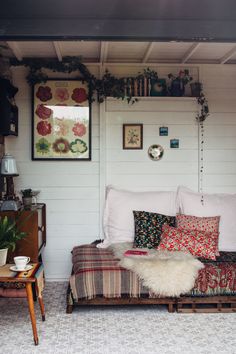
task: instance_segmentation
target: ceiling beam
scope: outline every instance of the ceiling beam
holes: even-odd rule
[[[235,53],[236,55],[236,46],[234,46],[231,50],[224,55],[220,60],[220,64],[225,64]]]
[[[62,56],[60,44],[59,42],[53,41],[53,45],[58,59],[61,63],[62,60]]]
[[[106,62],[108,53],[108,48],[109,44],[110,43],[101,41],[100,50],[100,61],[101,63]]]
[[[17,59],[17,60],[22,61],[23,57],[21,50],[17,42],[12,41],[8,41],[6,42],[9,48],[10,48]]]
[[[181,61],[181,63],[186,63],[191,57],[198,48],[199,48],[200,44],[201,43],[194,43],[186,52],[182,58]]]
[[[155,42],[150,42],[142,59],[142,63],[146,63],[147,62],[152,51],[154,46]]]

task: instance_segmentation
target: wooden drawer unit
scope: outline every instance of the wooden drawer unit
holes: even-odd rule
[[[38,204],[29,208],[16,211],[4,211],[0,212],[0,216],[7,216],[15,218],[17,221],[18,226],[20,230],[28,233],[26,238],[22,240],[17,244],[15,252],[8,252],[8,262],[11,262],[14,256],[20,255],[29,256],[32,262],[37,262],[41,257],[41,253],[43,248],[46,244],[46,205],[42,203],[38,203]]]

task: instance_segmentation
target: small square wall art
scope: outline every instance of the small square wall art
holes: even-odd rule
[[[168,127],[160,127],[159,130],[159,136],[168,136]]]
[[[170,148],[179,148],[179,139],[171,139],[170,142]]]

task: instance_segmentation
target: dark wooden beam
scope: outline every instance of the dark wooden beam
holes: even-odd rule
[[[90,40],[111,40],[166,41],[172,40],[179,41],[195,41],[236,42],[236,0],[230,0],[133,0],[56,0],[41,0],[32,4],[32,0],[7,0],[1,8],[0,13],[0,40],[69,40],[73,39]]]
[[[0,21],[0,40],[69,40],[73,39],[84,40],[113,40],[152,41],[167,41],[216,42],[236,42],[236,21],[217,21],[187,20],[121,20],[115,19],[111,20],[105,19],[106,20],[88,19],[84,20],[70,19],[54,19],[9,19]]]

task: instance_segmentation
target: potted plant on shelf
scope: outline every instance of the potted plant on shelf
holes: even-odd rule
[[[200,97],[202,89],[202,84],[199,82],[194,82],[190,84],[191,89],[191,93],[192,97]]]
[[[33,204],[32,203],[33,192],[31,188],[27,188],[29,189],[25,189],[21,190],[23,205],[27,207],[29,207]]]
[[[6,264],[8,249],[15,250],[16,244],[18,241],[26,237],[28,233],[24,232],[20,232],[17,226],[16,221],[17,220],[13,220],[7,216],[3,217],[0,217],[0,266],[2,266]]]
[[[175,77],[172,73],[168,74],[168,77],[171,81],[171,83],[168,89],[171,96],[180,97],[184,95],[185,91],[185,87],[191,80],[192,82],[192,78],[189,74],[189,70],[185,69],[186,70],[180,70],[179,74],[176,76]]]

